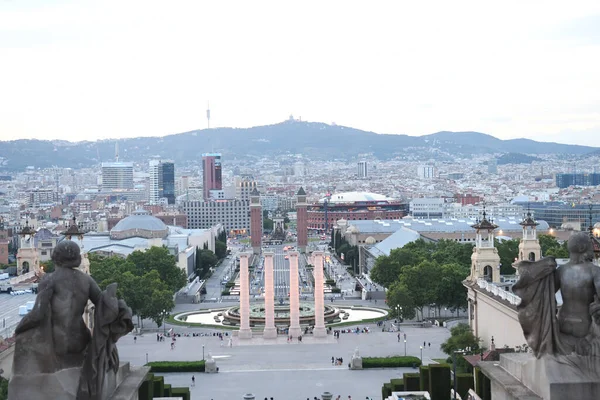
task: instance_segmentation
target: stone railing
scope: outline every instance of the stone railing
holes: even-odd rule
[[[485,290],[502,299],[507,301],[511,304],[515,305],[515,306],[520,304],[521,300],[518,296],[497,286],[493,283],[487,281],[483,279],[478,279],[477,283],[480,288]]]
[[[18,284],[27,280],[35,277],[36,276],[34,271],[30,271],[30,272],[14,277],[10,279],[10,283],[14,285],[14,284]]]

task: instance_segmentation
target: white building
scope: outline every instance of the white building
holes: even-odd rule
[[[432,166],[425,165],[427,166],[418,166],[417,171],[417,177],[421,179],[433,179],[435,175],[435,168]]]
[[[357,175],[359,179],[364,179],[368,178],[368,168],[367,161],[359,161],[357,167]]]
[[[133,162],[106,162],[102,164],[102,186],[103,190],[107,191],[115,189],[133,189]]]
[[[445,199],[441,198],[417,198],[411,200],[409,204],[409,211],[413,218],[424,218],[428,219],[433,218],[443,218],[447,207]]]
[[[223,200],[219,201],[183,201],[180,208],[182,212],[186,214],[188,219],[188,228],[195,229],[207,229],[214,225],[221,224],[225,230],[232,234],[245,234],[249,232],[250,226],[250,202],[241,200]]]

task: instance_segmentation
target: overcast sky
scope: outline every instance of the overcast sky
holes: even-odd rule
[[[600,1],[473,1],[271,1],[106,1],[0,0],[0,140],[29,138],[78,140],[172,134],[206,127],[206,107],[210,100],[211,126],[246,127],[278,123],[292,114],[305,120],[332,123],[378,132],[420,135],[444,130],[484,132],[503,139],[516,137],[600,146]]]

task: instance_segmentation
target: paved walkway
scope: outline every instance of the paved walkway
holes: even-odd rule
[[[212,336],[177,338],[175,350],[170,350],[170,341],[156,342],[156,334],[145,334],[134,342],[132,334],[122,338],[118,344],[121,360],[137,365],[145,364],[147,356],[149,361],[175,360],[180,361],[200,360],[210,352],[215,359],[220,370],[218,374],[196,374],[196,388],[192,388],[193,400],[242,399],[244,393],[252,392],[261,400],[265,397],[288,400],[312,398],[325,391],[341,394],[345,400],[349,394],[354,399],[363,399],[367,396],[379,399],[382,384],[393,378],[401,377],[404,372],[414,371],[410,368],[351,371],[346,367],[357,346],[362,356],[379,356],[404,355],[404,340],[398,342],[397,333],[380,332],[375,325],[370,325],[371,334],[342,334],[339,340],[323,344],[311,344],[309,336],[301,343],[288,343],[284,336],[278,339],[281,345],[261,346],[239,346],[227,347],[228,336],[222,341]],[[421,357],[421,346],[426,343],[423,353],[424,364],[433,363],[432,359],[448,357],[440,350],[440,345],[450,334],[446,328],[406,328],[403,333],[407,333],[406,354]],[[190,386],[192,374],[167,374],[166,381],[177,386]],[[331,366],[331,357],[344,358],[344,366]],[[187,328],[175,328],[178,333],[188,332]]]

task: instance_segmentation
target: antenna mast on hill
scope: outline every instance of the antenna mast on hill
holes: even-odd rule
[[[207,108],[206,112],[207,120],[207,129],[210,129],[210,106],[208,101],[207,103]]]

